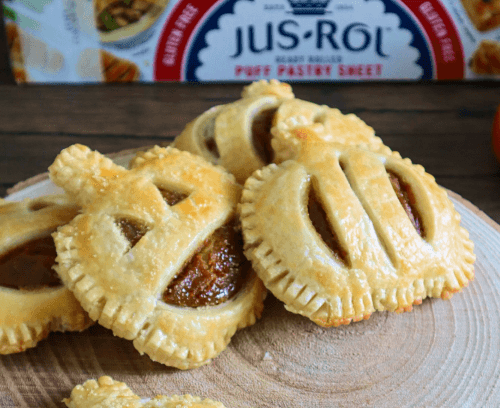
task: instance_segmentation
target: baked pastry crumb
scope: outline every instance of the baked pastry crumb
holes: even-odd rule
[[[96,380],[88,380],[81,385],[77,385],[72,391],[70,397],[63,400],[68,408],[175,408],[225,408],[223,404],[219,402],[190,395],[157,396],[145,402],[138,396],[123,382],[116,381],[108,376],[103,376]]]

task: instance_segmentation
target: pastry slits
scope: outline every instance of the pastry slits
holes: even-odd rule
[[[398,199],[413,225],[418,233],[421,237],[425,238],[425,230],[422,221],[421,217],[416,207],[416,201],[411,186],[403,181],[400,177],[393,172],[388,170],[389,179]]]
[[[335,233],[330,224],[319,197],[316,193],[314,187],[314,180],[311,180],[308,196],[308,203],[307,205],[309,217],[313,226],[324,242],[330,249],[334,258],[339,262],[345,265],[349,264],[348,254],[341,246]]]
[[[147,226],[135,220],[124,218],[120,218],[115,221],[121,230],[122,233],[129,242],[130,244],[130,248],[133,248],[147,232],[149,229]]]
[[[158,188],[166,203],[170,206],[176,205],[177,204],[183,200],[188,197],[188,194],[168,189],[158,187]]]
[[[351,177],[347,171],[346,173],[346,164],[342,157],[339,160],[339,165],[342,171],[349,188],[353,193],[362,209],[363,216],[369,217],[370,208],[366,208],[366,202],[357,195],[356,190],[353,186],[354,180],[350,180]],[[381,231],[377,227],[378,224],[371,222],[370,225],[373,229],[373,233],[381,247],[384,255],[387,256],[388,261],[393,264],[397,261],[391,256],[392,252]]]
[[[216,160],[221,157],[217,145],[214,134],[215,128],[215,116],[211,116],[202,126],[202,132],[206,148],[213,156],[214,159]]]
[[[271,163],[273,159],[273,152],[271,146],[271,131],[274,115],[278,108],[272,108],[261,111],[253,117],[252,124],[252,137],[254,148],[264,163],[267,164]]]

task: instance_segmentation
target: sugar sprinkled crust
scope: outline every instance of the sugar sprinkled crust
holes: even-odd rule
[[[278,163],[291,159],[299,154],[302,145],[316,141],[330,143],[338,143],[348,145],[358,145],[376,152],[399,155],[398,153],[393,153],[389,147],[385,146],[380,138],[376,136],[374,130],[354,114],[343,115],[340,110],[323,105],[319,105],[298,99],[290,99],[281,104],[274,117],[274,125],[271,131],[272,135],[271,144],[275,156],[273,162]]]
[[[108,376],[103,376],[96,380],[88,380],[81,385],[78,385],[73,389],[69,398],[62,400],[68,408],[224,408],[223,404],[219,402],[189,395],[178,396],[174,395],[170,397],[164,396],[158,396],[146,402],[142,402],[140,397],[135,394],[125,383],[116,381]]]
[[[67,191],[83,208],[84,212],[54,235],[58,256],[56,269],[66,286],[72,291],[90,316],[119,336],[133,341],[137,350],[164,364],[184,369],[193,368],[208,363],[226,347],[236,330],[253,324],[261,314],[265,292],[261,282],[251,270],[242,289],[234,297],[219,305],[196,308],[174,306],[162,302],[161,296],[171,280],[178,274],[184,265],[211,234],[234,217],[241,189],[232,176],[219,166],[213,166],[200,157],[172,148],[155,147],[136,156],[131,162],[128,170],[84,146],[74,145],[62,151],[49,169],[52,180]],[[115,222],[117,218],[131,219],[143,225],[148,231],[135,246],[131,246]],[[189,196],[174,206],[166,205],[158,187],[183,191]]]
[[[286,161],[279,166],[272,164],[256,172],[246,181],[240,207],[246,254],[268,289],[283,302],[288,310],[306,316],[321,326],[336,326],[367,318],[375,311],[407,311],[427,297],[439,297],[447,299],[467,285],[474,278],[473,267],[474,260],[473,244],[468,237],[468,232],[460,226],[460,216],[455,210],[445,191],[436,184],[433,177],[425,172],[422,166],[412,164],[410,160],[373,153],[364,149],[320,143],[309,143],[303,148],[297,160]],[[339,244],[345,251],[346,263],[337,262],[308,217],[308,192],[312,187],[316,192]],[[393,171],[411,186],[426,230],[424,238],[418,234],[399,202],[388,178],[387,171]]]
[[[93,323],[70,291],[63,286],[30,290],[20,290],[12,288],[0,287],[0,354],[8,354],[20,352],[36,346],[39,341],[47,337],[51,331],[82,331]],[[0,201],[0,256],[6,253],[11,249],[33,239],[49,236],[57,227],[70,221],[78,212],[78,207],[65,196],[61,195],[55,195],[20,201],[21,202]]]

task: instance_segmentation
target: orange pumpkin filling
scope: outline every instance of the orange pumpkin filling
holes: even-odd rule
[[[308,214],[313,226],[327,246],[329,247],[335,260],[345,265],[348,264],[347,252],[341,247],[337,237],[333,230],[331,228],[327,216],[312,185],[309,191],[308,206]]]
[[[160,188],[158,188],[164,199],[166,203],[170,206],[172,206],[176,204],[185,199],[188,195],[183,193],[178,192]]]
[[[402,181],[397,175],[392,172],[388,171],[389,179],[396,194],[401,204],[417,232],[421,237],[425,237],[425,233],[421,218],[417,211],[416,206],[416,200],[414,195],[410,186]]]
[[[223,303],[237,293],[242,286],[250,266],[249,262],[243,254],[243,242],[240,229],[235,220],[216,230],[203,244],[201,249],[191,259],[180,273],[174,279],[163,294],[163,300],[170,304],[189,307],[212,306]]]
[[[0,286],[16,289],[22,289],[31,290],[43,287],[56,287],[62,284],[56,272],[51,268],[55,263],[55,259],[57,255],[54,242],[51,236],[40,238],[33,240],[11,250],[0,257]]]
[[[274,115],[278,109],[274,108],[261,111],[260,113],[253,118],[252,129],[253,143],[257,152],[263,161],[267,164],[271,163],[273,158],[273,150],[271,146],[271,131]]]

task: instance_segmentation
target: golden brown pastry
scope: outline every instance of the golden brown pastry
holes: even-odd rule
[[[100,31],[101,42],[112,42],[122,40],[136,35],[149,28],[161,14],[168,5],[169,0],[94,0],[94,11],[96,27]]]
[[[500,27],[500,0],[461,0],[464,7],[470,19],[478,31],[488,31]]]
[[[188,124],[184,130],[174,141],[174,147],[202,156],[213,163],[220,164],[233,174],[239,183],[243,183],[256,170],[272,162],[278,163],[293,158],[300,150],[301,145],[314,140],[352,145],[359,145],[374,151],[399,156],[398,152],[392,152],[375,134],[373,129],[353,114],[344,115],[337,109],[322,106],[295,98],[290,85],[275,80],[267,81],[262,80],[245,87],[242,93],[242,99],[230,104],[213,107]]]
[[[279,163],[292,158],[299,154],[302,145],[316,141],[349,145],[358,145],[376,152],[398,155],[385,146],[380,138],[376,136],[374,130],[358,117],[353,114],[344,115],[337,109],[319,105],[298,99],[288,99],[282,103],[276,112],[273,119],[271,146],[274,153],[274,162]]]
[[[321,326],[336,326],[367,318],[375,311],[407,311],[427,297],[449,298],[468,284],[473,278],[474,252],[467,231],[460,226],[460,217],[446,193],[422,167],[397,157],[377,154],[361,148],[321,143],[309,143],[304,146],[296,160],[289,160],[278,166],[273,164],[255,172],[245,183],[240,209],[246,254],[266,286],[290,311],[306,316]]]
[[[120,58],[104,50],[100,50],[101,62],[104,80],[106,82],[133,82],[138,80],[140,75],[140,70],[136,64],[128,60]]]
[[[50,177],[83,207],[83,213],[54,234],[58,256],[56,270],[92,318],[113,331],[115,335],[131,340],[139,352],[148,354],[153,360],[183,369],[193,368],[207,363],[225,348],[236,330],[253,324],[261,314],[265,290],[242,253],[242,241],[236,216],[236,206],[242,190],[232,176],[220,167],[213,166],[201,158],[173,148],[154,148],[138,155],[130,162],[130,171],[82,145],[74,145],[62,151],[50,168]]]
[[[271,162],[273,157],[270,145],[271,136],[270,132],[274,114],[281,103],[288,98],[293,98],[293,94],[289,85],[273,80],[271,81],[260,81],[245,87],[242,93],[242,99],[230,104],[213,107],[188,124],[181,134],[174,141],[175,147],[201,156],[213,163],[221,165],[234,175],[239,183],[243,183],[255,170]]]
[[[268,80],[270,81],[262,80],[256,81],[244,87],[240,97],[245,98],[249,98],[258,96],[262,96],[266,95],[275,96],[282,99],[290,99],[294,98],[292,88],[289,84],[279,81],[275,79]]]
[[[89,380],[73,389],[69,398],[62,400],[68,408],[224,408],[224,404],[208,399],[203,399],[189,395],[178,396],[174,395],[170,397],[164,396],[157,396],[149,401],[145,402],[130,389],[125,383],[116,381],[108,376],[102,376],[97,381],[93,380]]]
[[[56,254],[54,243],[51,234],[57,227],[70,221],[78,212],[78,207],[63,196],[48,196],[31,200],[27,199],[19,202],[0,201],[0,354],[18,353],[34,346],[52,331],[80,331],[88,327],[92,323],[71,292],[65,288],[55,272],[51,269],[55,262]]]
[[[492,40],[483,40],[480,44],[471,58],[470,65],[471,70],[477,74],[484,75],[500,75],[500,42]]]

